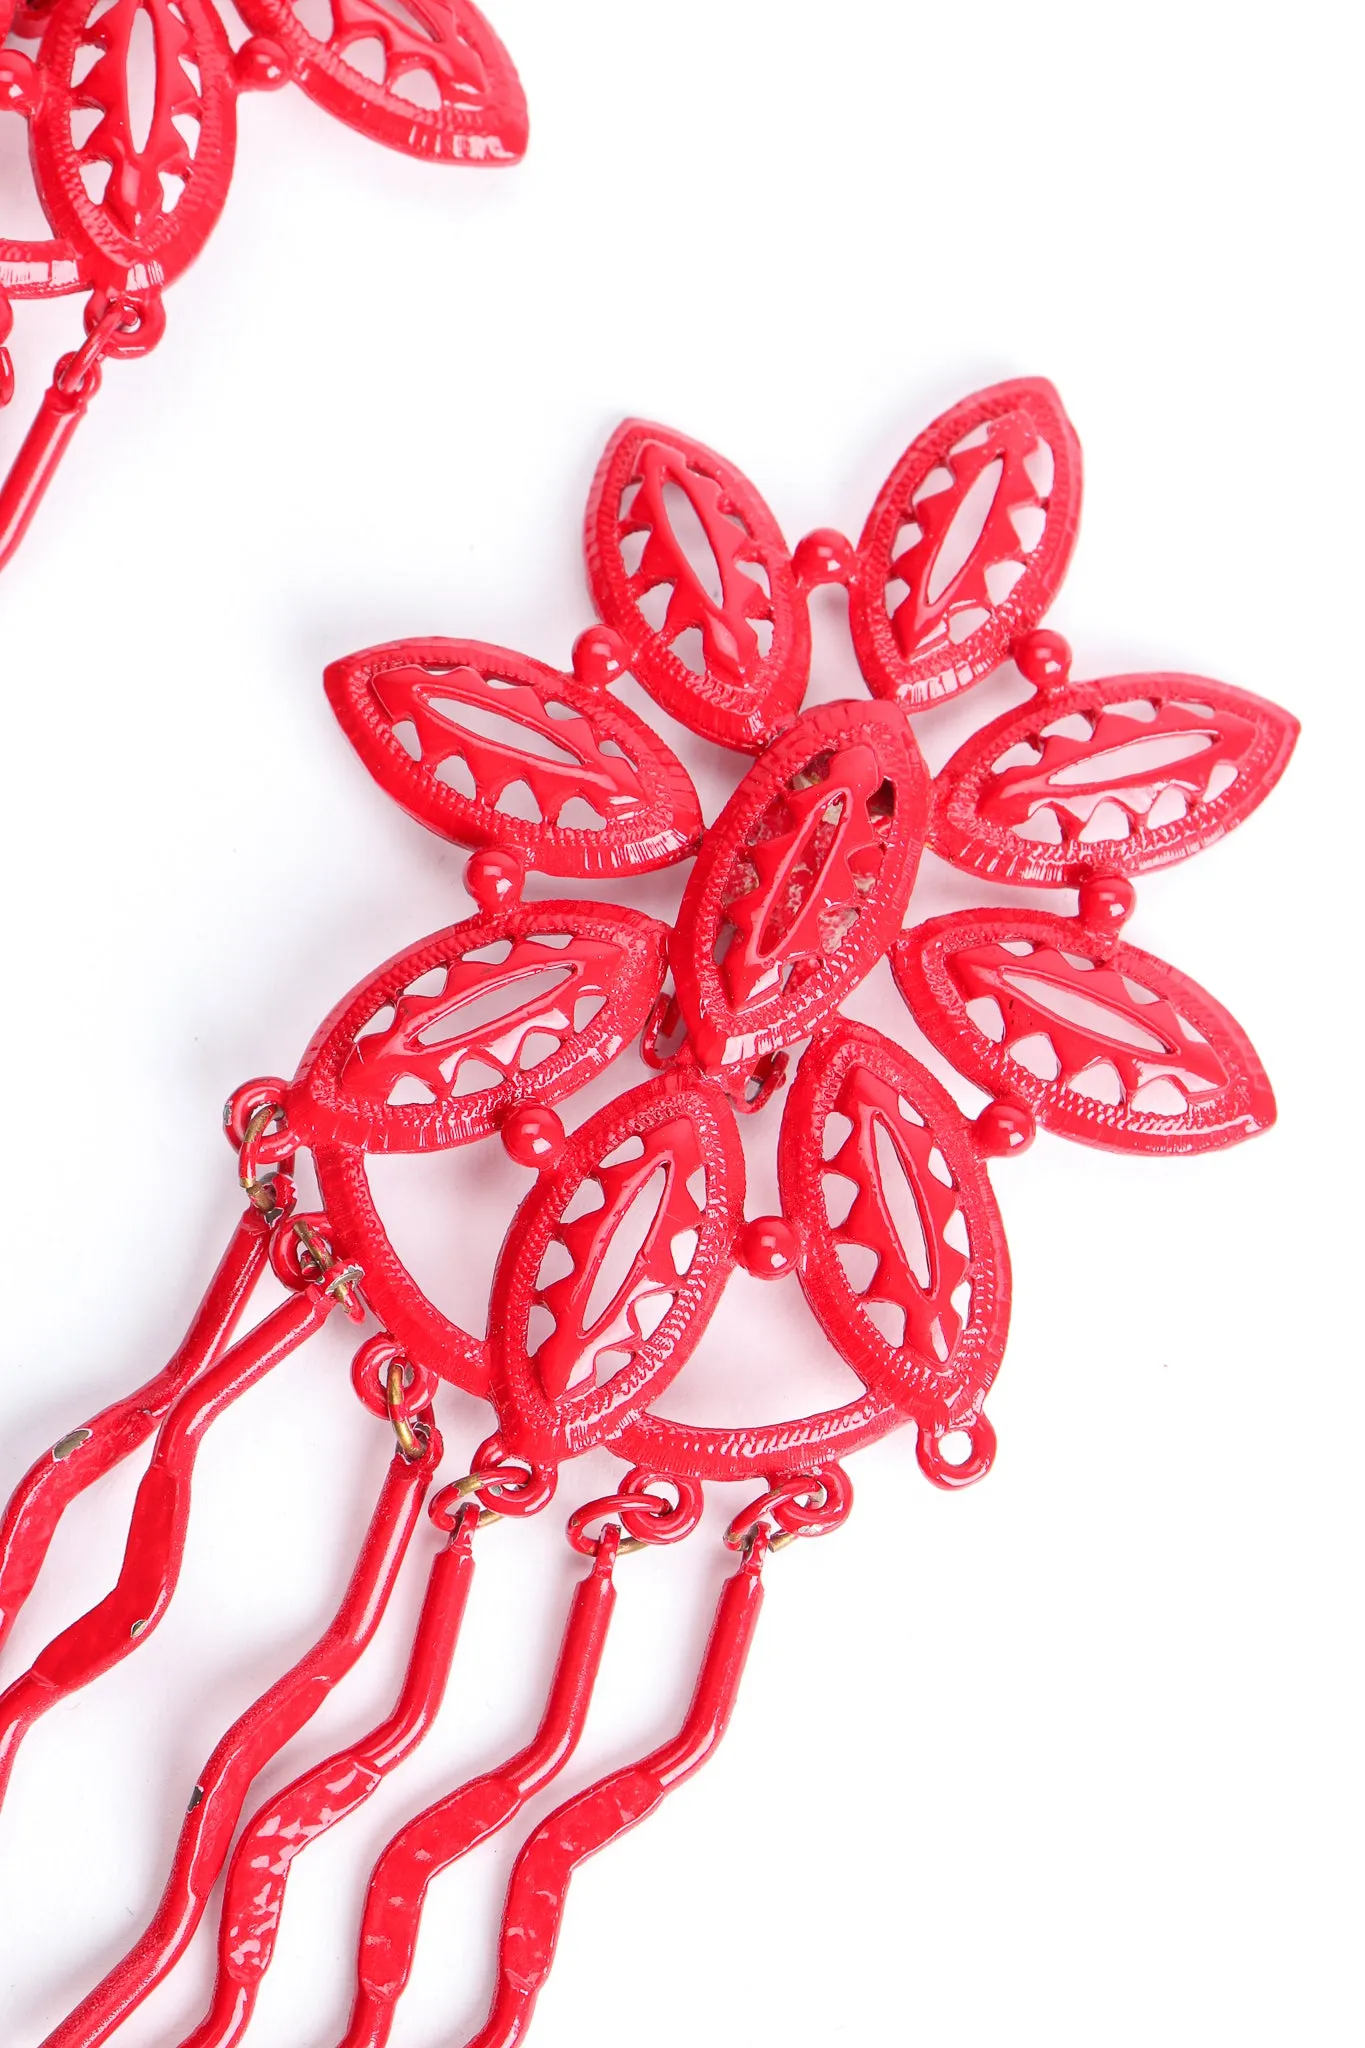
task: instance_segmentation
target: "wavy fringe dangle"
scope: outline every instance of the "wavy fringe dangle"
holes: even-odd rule
[[[614,1493],[569,1502],[568,1541],[589,1564],[576,1589],[541,1725],[506,1762],[435,1800],[401,1827],[375,1864],[366,1894],[346,2048],[381,2048],[411,1972],[424,1900],[441,1871],[516,1818],[568,1763],[583,1731],[614,1606],[617,1558],[695,1531],[711,1486],[746,1488],[725,1540],[735,1554],[688,1714],[674,1738],[565,1801],[521,1846],[503,1915],[492,2011],[470,2048],[520,2041],[552,1963],[573,1870],[647,1815],[713,1753],[732,1714],[771,1552],[839,1528],[853,1506],[845,1459],[905,1423],[924,1475],[947,1492],[979,1481],[998,1451],[985,1405],[1005,1353],[1012,1275],[990,1169],[1045,1131],[1122,1151],[1176,1155],[1229,1147],[1274,1122],[1272,1088],[1244,1031],[1195,981],[1125,939],[1139,874],[1189,858],[1250,817],[1285,769],[1298,730],[1288,713],[1231,685],[1173,672],[1074,680],[1068,644],[1043,623],[1076,544],[1081,496],[1080,445],[1051,386],[1025,378],[972,395],[923,432],[891,471],[856,542],[823,528],[789,550],[771,509],[734,465],[693,439],[635,420],[612,436],[593,483],[585,527],[588,582],[598,613],[562,669],[480,640],[424,638],[363,650],[331,664],[325,689],[373,779],[423,826],[467,848],[471,916],[399,951],[332,1008],[292,1076],[248,1082],[226,1110],[247,1207],[180,1352],[148,1385],[64,1437],[23,1479],[0,1529],[0,1619],[6,1627],[32,1590],[60,1515],[79,1491],[157,1433],[114,1590],[52,1643],[0,1699],[0,1788],[36,1716],[137,1648],[175,1593],[197,1452],[211,1423],[339,1309],[380,1324],[354,1358],[353,1391],[394,1439],[391,1467],[346,1600],[315,1648],[222,1738],[195,1791],[162,1901],[145,1934],[44,2046],[98,2048],[177,1961],[226,1867],[212,2008],[181,2048],[219,2048],[243,2038],[273,1953],[291,1866],[310,1841],[351,1814],[422,1739],[443,1696],[469,1585],[477,1526],[546,1510],[574,1458],[605,1446],[625,1468]],[[494,1139],[534,1178],[507,1226],[483,1334],[461,1328],[429,1297],[387,1234],[366,1171],[376,1155],[438,1152]],[[840,1407],[738,1428],[673,1420],[667,1404],[735,1270],[796,1287],[860,1390]],[[252,1784],[373,1636],[442,1456],[432,1405],[443,1382],[484,1408],[464,1475],[442,1485],[429,1506],[441,1540],[394,1712],[258,1808],[228,1856]],[[611,690],[628,674],[690,730],[741,755],[745,772],[710,826],[682,763]],[[925,1037],[986,1100],[973,1115],[901,1045],[840,1011],[882,957]],[[813,593],[841,587],[868,697],[805,709]],[[984,723],[931,778],[912,720],[1011,665],[1033,694]],[[1057,913],[999,903],[913,922],[913,891],[926,845],[969,877],[1072,894]],[[527,876],[620,881],[692,860],[673,926],[600,898],[525,898]],[[346,1],[328,46],[289,45],[296,76],[331,111],[357,117],[341,50],[366,12]],[[741,1126],[785,1091],[775,1141],[780,1213],[749,1216]],[[563,1105],[634,1043],[648,1074],[567,1131]],[[371,131],[438,13],[388,32],[390,84],[365,103]],[[252,1288],[268,1267],[286,1284],[284,1304],[238,1336]],[[310,1153],[322,1207],[299,1211],[292,1167]],[[283,37],[275,0],[252,0],[248,22]],[[119,1],[101,19],[111,51],[125,24]],[[130,158],[118,205],[137,202],[139,167]]]

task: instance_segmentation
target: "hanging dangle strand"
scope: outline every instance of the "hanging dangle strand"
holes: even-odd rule
[[[392,1714],[374,1730],[301,1775],[253,1816],[239,1838],[229,1866],[219,1927],[217,1976],[209,2014],[185,2039],[181,2048],[229,2048],[245,2034],[273,1954],[290,1871],[297,1856],[320,1836],[355,1812],[424,1739],[440,1710],[474,1572],[472,1541],[480,1510],[472,1504],[461,1511],[432,1564],[425,1601],[416,1627],[406,1679]]]
[[[552,1967],[570,1880],[581,1863],[645,1819],[713,1754],[729,1724],[763,1599],[761,1571],[768,1540],[760,1533],[721,1593],[691,1706],[676,1736],[637,1762],[609,1774],[558,1809],[532,1833],[518,1855],[504,1908],[493,2005],[486,2023],[468,2044],[468,2048],[508,2048],[525,2035],[537,2000]]]
[[[169,1973],[192,1939],[225,1863],[251,1784],[269,1761],[303,1728],[373,1640],[418,1525],[441,1445],[433,1428],[422,1461],[414,1464],[395,1449],[349,1586],[332,1623],[311,1649],[231,1726],[215,1748],[195,1786],[160,1903],[146,1930],[128,1953],[46,2039],[41,2048],[98,2048]]]
[[[46,1711],[123,1660],[157,1627],[174,1593],[184,1555],[195,1463],[207,1429],[226,1409],[320,1329],[336,1306],[334,1298],[310,1283],[272,1312],[256,1330],[236,1343],[179,1397],[161,1426],[150,1465],[138,1489],[120,1579],[102,1601],[51,1641],[29,1668],[0,1695],[0,1796],[2,1800],[23,1737]]]
[[[0,1648],[34,1586],[62,1516],[76,1498],[140,1447],[195,1378],[220,1357],[268,1261],[268,1225],[256,1208],[248,1208],[238,1223],[187,1334],[174,1356],[157,1376],[66,1434],[30,1468],[14,1491],[0,1525]]]
[[[411,1975],[422,1912],[429,1887],[440,1874],[507,1825],[570,1761],[585,1725],[615,1604],[613,1568],[619,1534],[609,1528],[599,1541],[592,1567],[575,1591],[543,1718],[532,1740],[505,1763],[467,1783],[416,1815],[391,1839],[370,1874],[363,1910],[353,2007],[341,2048],[383,2048],[390,2036],[397,2006]],[[209,2048],[195,2041],[185,2048]]]
[[[842,1524],[851,1508],[851,1494],[841,1473],[838,1484],[813,1475],[771,1491],[727,1531],[726,1543],[743,1551],[741,1564],[722,1589],[689,1711],[676,1735],[636,1763],[618,1768],[560,1807],[531,1834],[518,1855],[504,1908],[495,1994],[489,2018],[467,2048],[508,2048],[523,2037],[554,1960],[570,1880],[581,1863],[639,1824],[709,1759],[725,1734],[735,1706],[763,1599],[762,1566],[775,1539],[822,1534]]]
[[[410,1978],[425,1899],[434,1879],[512,1821],[565,1767],[577,1746],[589,1709],[616,1600],[614,1569],[617,1557],[684,1540],[698,1526],[702,1505],[700,1488],[674,1484],[671,1504],[657,1489],[660,1475],[640,1471],[620,1493],[585,1503],[570,1516],[566,1534],[575,1553],[592,1558],[592,1568],[575,1590],[542,1722],[529,1744],[503,1764],[464,1785],[418,1814],[390,1841],[371,1873],[364,1904],[353,2009],[341,2048],[380,2048],[390,2037],[397,2004]],[[477,1460],[475,1471],[432,1501],[432,1517],[443,1527],[460,1498],[500,1497],[495,1476]]]

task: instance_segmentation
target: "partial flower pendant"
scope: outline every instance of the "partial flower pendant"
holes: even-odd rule
[[[155,1435],[116,1584],[0,1696],[0,1789],[38,1717],[133,1651],[166,1611],[181,1568],[196,1457],[212,1421],[337,1314],[379,1322],[354,1355],[352,1388],[392,1439],[392,1457],[342,1605],[308,1653],[227,1730],[199,1777],[160,1905],[141,1936],[44,2045],[98,2048],[179,1960],[224,1874],[212,2008],[181,2048],[220,2048],[243,2037],[271,1960],[292,1864],[310,1840],[348,1817],[419,1742],[440,1707],[484,1524],[541,1511],[568,1486],[567,1539],[584,1560],[539,1728],[521,1750],[416,1812],[378,1857],[365,1899],[346,2048],[388,2041],[433,1878],[524,1811],[571,1757],[589,1710],[625,1554],[693,1533],[716,1487],[743,1488],[723,1538],[733,1555],[690,1707],[675,1735],[561,1805],[525,1836],[506,1897],[491,2010],[469,2048],[519,2043],[552,1964],[573,1870],[648,1815],[710,1755],[731,1718],[773,1551],[840,1526],[853,1505],[846,1458],[905,1424],[924,1476],[948,1492],[980,1481],[998,1453],[987,1404],[1006,1351],[1012,1271],[991,1171],[1043,1131],[1118,1150],[1177,1156],[1230,1147],[1274,1122],[1272,1088],[1245,1031],[1195,980],[1127,940],[1138,874],[1193,856],[1251,816],[1286,767],[1297,729],[1288,713],[1230,684],[1173,672],[1073,680],[1071,649],[1043,623],[1075,547],[1081,500],[1080,446],[1052,387],[1025,379],[975,394],[924,431],[894,467],[855,543],[826,528],[789,549],[773,511],[735,466],[693,439],[634,420],[613,435],[593,482],[585,529],[589,586],[598,610],[562,668],[473,638],[417,638],[350,653],[327,669],[327,697],[365,768],[412,819],[467,849],[472,915],[403,947],[331,1008],[290,1078],[249,1081],[226,1109],[246,1205],[183,1346],[163,1372],[40,1456],[0,1524],[0,1631],[31,1593],[58,1519],[77,1493]],[[198,106],[215,151],[174,229],[155,201],[153,167],[102,141],[119,173],[100,208],[76,196],[55,97],[82,35],[105,53],[84,76],[86,101],[113,106],[124,0],[87,28],[58,1],[34,92],[35,155],[61,241],[41,260],[122,305],[160,306],[146,279],[185,262],[223,197],[242,56],[232,60],[216,16],[170,4],[158,18],[170,64],[198,37]],[[450,106],[399,145],[453,156],[458,113],[512,92],[496,46],[463,6],[423,7],[384,28],[384,88],[348,74],[349,38],[375,25],[376,0],[338,9],[324,45],[272,0],[252,0],[246,18],[323,106],[386,140],[399,140],[398,85],[419,58],[437,73]],[[529,1177],[494,1270],[486,1327],[463,1330],[431,1298],[388,1236],[369,1181],[370,1162],[496,1140]],[[790,1287],[858,1385],[843,1406],[738,1426],[697,1422],[678,1392],[735,1270]],[[406,1675],[387,1719],[252,1808],[252,1784],[367,1647],[418,1532],[444,1454],[433,1403],[448,1386],[466,1446],[427,1510],[438,1532]],[[734,792],[708,826],[684,764],[612,690],[628,673],[684,726],[738,754]],[[990,717],[931,778],[912,720],[1009,666],[1033,694]],[[868,695],[807,709],[813,599],[841,585]],[[883,958],[926,1040],[982,1098],[970,1112],[907,1048],[842,1009]],[[926,846],[978,883],[1063,891],[1056,911],[998,901],[917,920],[913,894]],[[692,860],[674,925],[572,887],[633,878]],[[748,1213],[743,1131],[761,1138],[767,1112],[780,1212]],[[642,1062],[605,1105],[575,1117],[571,1098],[636,1045]],[[610,1494],[573,1491],[574,1460],[604,1448],[622,1467]],[[239,1336],[248,1298],[270,1268],[285,1299]],[[300,1209],[293,1169],[311,1154],[321,1207]],[[163,142],[186,89],[172,73]],[[527,893],[534,872],[570,893]]]
[[[100,381],[105,361],[148,354],[165,332],[164,290],[196,259],[223,211],[235,167],[238,95],[296,83],[321,107],[363,134],[409,155],[445,163],[512,164],[525,152],[528,130],[524,97],[509,55],[471,0],[330,0],[331,33],[322,41],[305,27],[291,0],[246,0],[238,10],[253,34],[235,50],[214,0],[37,0],[16,10],[0,0],[0,30],[40,40],[35,58],[9,48],[0,53],[0,106],[28,121],[32,174],[51,237],[34,243],[0,239],[0,345],[11,333],[13,299],[85,293],[84,341],[61,359],[0,492],[0,567],[16,549]],[[135,115],[142,84],[134,39],[148,31],[152,55],[151,108],[144,126]],[[0,406],[15,395],[9,353],[0,346]],[[381,78],[359,67],[361,46],[382,53]]]

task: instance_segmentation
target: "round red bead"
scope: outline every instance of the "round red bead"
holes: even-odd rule
[[[1033,1114],[1025,1104],[1007,1099],[997,1099],[986,1105],[975,1120],[974,1128],[979,1149],[987,1156],[1000,1157],[1024,1151],[1032,1142],[1037,1131]]]
[[[1081,923],[1094,933],[1117,932],[1132,914],[1136,903],[1136,893],[1133,885],[1126,877],[1118,875],[1091,875],[1082,880],[1078,892],[1078,915]]]
[[[753,1277],[764,1279],[777,1279],[789,1272],[799,1258],[799,1245],[795,1232],[781,1216],[764,1216],[749,1221],[741,1232],[737,1249],[739,1262]]]
[[[1060,635],[1047,629],[1036,629],[1020,637],[1013,645],[1011,653],[1015,665],[1026,679],[1040,689],[1054,687],[1068,680],[1072,659],[1070,644]]]
[[[520,898],[525,879],[525,862],[514,850],[500,847],[488,847],[475,852],[466,864],[464,878],[466,890],[483,911],[490,913],[513,906]]]
[[[604,689],[624,672],[627,662],[627,651],[621,637],[612,629],[599,625],[587,629],[578,636],[572,650],[573,671],[577,680],[592,688]]]
[[[793,556],[793,567],[802,586],[809,589],[823,584],[847,584],[853,575],[855,551],[851,542],[836,530],[827,528],[814,530],[798,544]]]
[[[512,1109],[501,1124],[500,1135],[505,1151],[515,1163],[536,1171],[552,1165],[559,1155],[566,1141],[564,1126],[554,1110],[540,1103],[528,1103]]]
[[[245,90],[275,91],[285,85],[290,77],[290,66],[287,54],[281,45],[269,38],[259,36],[251,38],[237,50],[235,60],[235,69],[239,84]]]

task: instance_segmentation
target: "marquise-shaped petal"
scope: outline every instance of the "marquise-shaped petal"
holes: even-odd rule
[[[229,40],[212,0],[115,0],[101,11],[99,0],[53,8],[39,58],[44,85],[31,130],[32,157],[40,198],[55,235],[75,251],[85,283],[143,297],[176,277],[196,257],[221,213],[231,178],[236,138],[236,82]],[[151,25],[151,81],[135,70],[134,35],[140,22]],[[143,86],[150,82],[150,110],[141,106]]]
[[[850,586],[850,622],[860,667],[873,694],[900,699],[909,709],[923,708],[955,695],[1002,665],[1015,638],[1033,627],[1052,602],[1068,564],[1079,521],[1082,469],[1079,443],[1050,383],[1023,378],[977,392],[941,416],[908,449],[883,487],[862,531]]]
[[[662,986],[666,928],[630,908],[553,899],[473,917],[397,955],[343,999],[319,1028],[305,1054],[287,1101],[288,1124],[303,1144],[340,1141],[376,1152],[415,1152],[463,1144],[495,1133],[510,1109],[526,1100],[553,1104],[593,1077],[637,1035]]]
[[[1198,677],[1165,673],[1111,676],[1046,692],[981,729],[953,756],[934,782],[929,843],[940,856],[966,871],[1013,884],[1073,885],[1089,870],[1132,874],[1178,862],[1217,841],[1252,812],[1275,785],[1288,762],[1298,734],[1298,723],[1280,707],[1238,689]]]
[[[513,1221],[495,1275],[489,1329],[489,1355],[501,1434],[510,1451],[549,1466],[616,1436],[679,1371],[705,1328],[730,1271],[733,1239],[743,1214],[744,1164],[734,1112],[721,1090],[674,1072],[628,1092],[581,1127],[527,1197]]]
[[[897,985],[928,1039],[969,1079],[994,1095],[1026,1102],[1039,1123],[1061,1134],[1110,1148],[1159,1153],[1197,1152],[1228,1146],[1259,1133],[1275,1120],[1274,1098],[1259,1059],[1240,1027],[1200,986],[1155,957],[1060,917],[1006,910],[937,918],[908,932],[891,957]]]
[[[774,742],[750,770],[708,833],[683,898],[669,952],[678,998],[694,1054],[711,1071],[739,1068],[812,1032],[873,967],[898,933],[922,849],[927,820],[928,776],[907,720],[896,705],[853,701],[820,705]]]
[[[420,823],[461,845],[513,847],[530,866],[559,877],[583,879],[640,872],[666,866],[694,852],[703,825],[695,791],[683,766],[641,719],[598,689],[510,650],[474,641],[441,638],[389,643],[333,662],[324,675],[328,697],[343,729],[379,785]],[[508,799],[513,791],[533,817],[517,816]]]
[[[1003,1228],[982,1158],[966,1119],[940,1084],[894,1043],[867,1027],[840,1020],[818,1035],[803,1057],[784,1109],[779,1152],[781,1202],[802,1243],[801,1286],[826,1336],[866,1385],[931,1434],[968,1427],[979,1414],[1005,1348],[1011,1275]]]
[[[588,505],[585,535],[589,583],[598,612],[625,642],[631,672],[665,709],[697,734],[721,744],[757,753],[796,714],[806,686],[811,656],[808,610],[775,516],[742,473],[714,451],[665,427],[631,419],[616,430],[598,466]]]
[[[408,155],[449,163],[509,164],[524,156],[529,134],[525,96],[509,54],[481,12],[468,0],[330,0],[331,33],[322,40],[307,28],[292,0],[244,0],[238,10],[253,31],[277,42],[287,54],[293,78],[316,103],[359,132]],[[353,60],[359,47],[377,45],[381,54],[383,81],[374,79]]]

